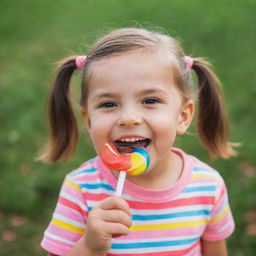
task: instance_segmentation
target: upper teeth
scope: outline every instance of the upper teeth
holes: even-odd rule
[[[146,138],[125,138],[120,140],[123,142],[132,142],[141,141],[145,139]]]

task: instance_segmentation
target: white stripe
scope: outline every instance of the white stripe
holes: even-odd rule
[[[186,188],[186,189],[199,187],[203,187],[214,186],[218,187],[216,183],[211,181],[207,182],[203,182],[197,181],[199,182],[194,182],[189,184]]]
[[[215,197],[216,193],[215,191],[196,191],[192,192],[186,193],[181,193],[175,197],[175,199],[173,200],[185,198],[198,197],[207,196],[211,196]]]
[[[53,234],[48,232],[49,231],[45,231],[44,233],[46,237],[48,237],[54,240],[68,244],[73,246],[73,245],[76,243],[69,240],[67,240],[58,236],[54,235]]]
[[[122,195],[122,197],[125,201],[126,200],[137,202],[141,202],[145,203],[145,201],[141,199],[133,197],[134,196],[130,196],[130,195],[125,193],[125,187]]]
[[[225,225],[222,226],[218,231],[218,233],[221,233],[222,232],[230,226],[231,226],[233,225],[229,222],[231,221],[227,222],[226,221]],[[214,224],[215,224],[215,223],[214,222]]]

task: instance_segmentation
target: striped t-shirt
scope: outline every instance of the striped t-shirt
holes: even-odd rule
[[[201,255],[200,239],[215,241],[227,238],[234,231],[234,223],[230,209],[225,185],[219,173],[197,159],[178,149],[172,149],[183,158],[184,165],[182,175],[176,184],[166,189],[158,190],[145,189],[126,180],[122,196],[129,204],[132,216],[132,224],[129,235],[112,239],[112,246],[107,255],[145,256],[190,255],[196,256]],[[57,255],[62,255],[68,252],[86,231],[86,224],[88,215],[92,208],[105,198],[114,195],[117,181],[108,168],[97,157],[85,163],[81,167],[67,175],[62,187],[56,208],[49,226],[45,232],[41,245],[47,251]]]

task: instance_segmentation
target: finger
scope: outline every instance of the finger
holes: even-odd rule
[[[105,229],[108,234],[112,236],[115,236],[128,235],[129,233],[130,232],[128,227],[122,224],[118,223],[111,223],[105,222],[104,225],[105,225]]]
[[[130,215],[129,215],[125,212],[121,210],[103,210],[101,211],[102,219],[103,220],[107,222],[119,223],[124,225],[128,227],[129,228],[132,224],[132,220]]]
[[[125,212],[129,215],[131,215],[130,210],[130,208],[128,204],[125,200],[121,198],[116,196],[112,196],[105,199],[99,204],[99,207],[105,210],[108,210],[117,209]]]

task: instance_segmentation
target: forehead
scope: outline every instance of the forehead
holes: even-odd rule
[[[107,86],[108,83],[115,84],[135,82],[146,81],[149,83],[161,82],[163,79],[166,83],[167,79],[171,84],[174,81],[172,71],[172,66],[174,61],[168,53],[164,50],[160,51],[147,50],[137,50],[126,52],[113,56],[106,57],[100,60],[93,62],[90,66],[88,70],[88,77],[87,81],[90,89],[96,86],[102,85]]]

